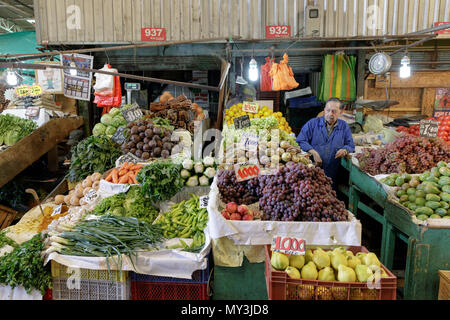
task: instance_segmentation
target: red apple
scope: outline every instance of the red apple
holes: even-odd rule
[[[238,213],[242,215],[243,216],[249,213],[249,208],[245,205],[240,205],[237,209]]]
[[[242,220],[248,221],[252,221],[253,220],[253,216],[249,214],[247,214],[243,216]]]
[[[226,210],[231,214],[236,213],[238,208],[237,204],[233,202],[231,202],[226,205]]]
[[[223,210],[221,213],[223,217],[227,220],[230,220],[231,218],[231,217],[227,210]]]
[[[236,220],[234,221],[238,220],[242,220],[241,217],[242,216],[238,213],[235,213],[231,214],[231,220]]]

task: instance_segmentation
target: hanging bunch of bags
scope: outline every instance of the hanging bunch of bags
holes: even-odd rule
[[[274,91],[287,90],[291,90],[297,88],[299,85],[294,78],[294,74],[291,67],[288,65],[289,59],[288,55],[285,53],[283,56],[283,60],[281,60],[279,64],[277,63],[273,63],[270,70],[269,74],[272,79],[272,88]]]
[[[94,102],[97,106],[103,108],[102,115],[107,113],[114,107],[120,107],[122,103],[122,93],[121,88],[120,77],[99,73],[95,73],[96,81],[94,88],[95,92],[94,93],[95,97]],[[106,64],[101,70],[111,72],[118,72],[117,69],[112,69],[110,65]]]

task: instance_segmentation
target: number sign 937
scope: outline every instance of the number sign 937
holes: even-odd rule
[[[141,41],[165,41],[165,29],[163,28],[142,28],[141,31]]]
[[[277,252],[279,252],[290,255],[305,255],[305,240],[301,239],[298,239],[294,237],[283,236],[277,236],[273,238],[272,243],[271,250]]]

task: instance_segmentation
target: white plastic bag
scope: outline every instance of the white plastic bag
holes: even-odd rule
[[[95,73],[96,81],[95,85],[94,86],[94,90],[96,91],[96,95],[107,95],[107,93],[111,93],[112,96],[114,92],[114,76],[112,75],[103,74],[99,73]],[[101,71],[116,72],[117,74],[118,70],[114,69],[109,66],[110,65],[105,64]]]

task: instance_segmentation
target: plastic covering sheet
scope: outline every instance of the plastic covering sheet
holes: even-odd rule
[[[349,212],[349,222],[290,222],[268,221],[237,221],[225,220],[220,212],[219,203],[219,191],[217,185],[217,177],[215,177],[209,197],[208,211],[209,215],[209,221],[208,226],[211,238],[216,239],[226,237],[233,240],[236,245],[262,245],[271,244],[274,236],[292,236],[297,235],[304,239],[308,245],[338,245],[361,246],[361,223]]]
[[[24,287],[20,286],[19,287],[15,287],[14,289],[9,286],[0,285],[0,300],[42,300],[43,298],[42,294],[37,290],[34,290],[29,294],[28,295]]]

